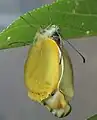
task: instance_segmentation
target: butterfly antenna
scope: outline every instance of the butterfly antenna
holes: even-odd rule
[[[32,18],[38,23],[40,28],[43,28],[42,24],[41,26],[38,20],[34,17],[32,15],[29,11],[28,14],[31,18]]]
[[[73,46],[70,42],[66,40],[66,41],[77,53],[82,57],[83,61],[84,64],[85,62],[85,57]]]
[[[12,42],[7,45],[10,46],[14,44],[23,44],[24,46],[27,45],[28,45],[32,42],[28,41],[28,43],[22,42]],[[20,16],[20,18],[26,22],[31,28],[35,27],[36,26],[32,26],[24,17]]]
[[[27,42],[29,43],[21,42],[13,42],[8,44],[8,46],[10,46],[14,44],[23,44],[25,45],[23,46],[28,45],[32,42],[30,41]],[[27,21],[23,16],[21,16],[19,17],[23,20],[33,29],[33,26],[35,29],[35,26],[34,26]],[[28,14],[32,19],[32,16],[29,11]],[[34,17],[33,18],[36,20]]]
[[[31,28],[35,27],[34,28],[36,27],[34,26],[27,21],[24,17],[20,16],[21,19],[24,20]]]

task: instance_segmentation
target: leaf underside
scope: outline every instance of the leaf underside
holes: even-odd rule
[[[49,5],[46,5],[28,12],[21,17],[20,17],[15,21],[8,27],[0,33],[0,49],[4,49],[8,48],[24,46],[33,43],[35,34],[40,27],[42,27],[44,28],[51,24],[54,24],[59,26],[61,31],[61,33],[64,39],[66,40],[71,38],[75,38],[91,36],[96,36],[97,34],[97,0],[57,0],[57,1]]]

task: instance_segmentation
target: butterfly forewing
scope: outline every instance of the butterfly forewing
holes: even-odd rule
[[[59,60],[60,62],[59,54],[59,50],[57,45],[54,41],[50,39],[45,39],[47,40],[41,40],[37,42],[36,43],[30,50],[29,53],[28,58],[25,65],[25,83],[27,87],[30,94],[29,95],[31,98],[37,101],[40,101],[48,97],[57,87],[59,80]]]

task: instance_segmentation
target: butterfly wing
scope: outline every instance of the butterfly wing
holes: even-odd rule
[[[59,80],[59,60],[60,62],[59,54],[59,50],[57,44],[52,39],[48,39],[42,39],[36,42],[37,43],[33,45],[29,52],[27,60],[25,64],[24,79],[25,77],[25,84],[28,89],[28,96],[33,100],[40,102],[44,99],[48,97],[57,87]]]
[[[63,61],[64,67],[63,65],[64,69],[63,74],[60,84],[60,89],[63,93],[64,94],[66,99],[69,101],[71,100],[74,94],[74,90],[73,77],[73,70],[71,60],[68,53],[64,47],[62,43],[62,49]]]

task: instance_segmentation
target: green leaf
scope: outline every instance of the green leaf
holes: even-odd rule
[[[87,119],[88,120],[97,120],[97,114]]]
[[[50,5],[41,6],[43,7],[31,11],[23,15],[22,18],[20,17],[15,21],[0,34],[0,49],[23,46],[29,44],[33,43],[34,38],[35,34],[37,31],[41,26],[46,27],[51,24],[54,24],[59,26],[61,30],[61,33],[64,38],[64,39],[77,38],[87,36],[92,36],[97,35],[97,0],[58,0]]]

